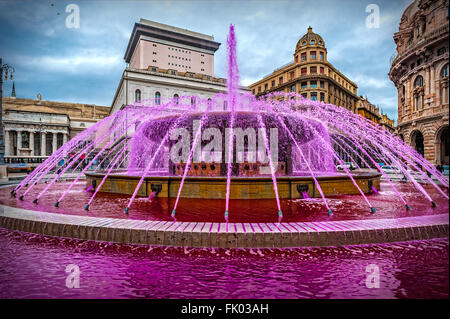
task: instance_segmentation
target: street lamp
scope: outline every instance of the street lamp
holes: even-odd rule
[[[3,114],[2,101],[2,92],[3,78],[6,82],[8,79],[8,74],[11,81],[12,79],[13,81],[13,74],[15,71],[15,69],[7,64],[3,64],[1,57],[0,60],[0,165],[4,164],[5,147],[3,135],[3,123],[2,118]]]

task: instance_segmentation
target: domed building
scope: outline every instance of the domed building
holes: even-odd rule
[[[349,79],[332,65],[327,59],[327,50],[325,46],[325,42],[321,36],[313,32],[310,26],[305,34],[297,42],[292,62],[277,69],[271,74],[249,86],[255,96],[260,96],[274,91],[293,92],[298,93],[311,100],[318,100],[340,106],[342,106],[356,113],[359,97],[357,94],[357,85]]]
[[[428,160],[435,164],[449,164],[449,139],[448,135],[449,107],[448,75],[449,69],[449,42],[448,0],[415,0],[404,12],[399,27],[399,31],[394,34],[394,40],[397,46],[397,55],[392,61],[389,76],[394,83],[398,91],[398,119],[397,132],[403,140],[412,146]]]

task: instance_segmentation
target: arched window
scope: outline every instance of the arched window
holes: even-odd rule
[[[311,40],[310,43],[312,45],[316,44],[315,43],[315,40]]]
[[[160,105],[161,103],[161,96],[160,92],[156,92],[155,95],[155,103],[156,105]]]
[[[446,64],[442,69],[440,73],[440,78],[443,79],[443,78],[448,77],[449,68],[449,64]]]
[[[178,94],[174,94],[173,99],[174,97],[175,104],[178,105],[179,103],[179,95]]]
[[[422,87],[424,85],[424,81],[422,76],[420,75],[418,76],[417,76],[414,82],[414,86],[415,88],[418,87]]]
[[[195,97],[191,97],[191,105],[194,106],[196,105],[196,98]]]
[[[135,102],[140,102],[141,100],[141,91],[138,89],[136,89],[135,92]]]

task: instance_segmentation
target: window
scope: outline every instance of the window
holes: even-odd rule
[[[295,85],[292,85],[291,88],[291,92],[295,92]]]
[[[172,75],[176,75],[176,71],[175,70],[171,70],[171,73]]]
[[[179,103],[179,95],[178,94],[174,94],[174,98],[173,96],[176,105],[180,104]]]
[[[141,100],[141,91],[138,89],[136,89],[135,92],[135,102],[140,102]]]
[[[194,106],[196,105],[196,98],[195,97],[191,97],[191,105]]]
[[[305,40],[303,43],[302,41],[302,46],[305,46],[306,44]]]
[[[310,81],[310,87],[313,88],[317,88],[317,81]]]
[[[252,93],[254,96],[255,92],[255,89],[252,89]]]
[[[272,80],[271,85],[273,87],[275,87],[275,80]]]
[[[155,95],[155,103],[156,105],[160,105],[161,103],[161,96],[160,92],[156,92]]]
[[[448,81],[444,80],[448,78],[449,66],[449,64],[447,64],[441,69],[440,74],[440,93],[439,91],[440,99],[440,104],[448,104]]]
[[[415,110],[420,110],[422,108],[421,101],[422,101],[421,99],[421,95],[416,94],[414,97],[415,106]]]
[[[320,94],[320,100],[321,102],[325,102],[325,95],[322,91]]]
[[[324,74],[324,67],[320,67],[320,74]]]
[[[312,66],[311,68],[310,66],[310,74],[317,74],[317,67],[316,66]]]
[[[152,67],[151,70],[153,72],[157,72],[157,68],[156,67]]]
[[[267,82],[264,86],[265,91],[269,90],[268,89],[268,84]]]
[[[420,75],[418,76],[417,76],[414,82],[414,88],[418,87],[422,87],[424,83],[423,81],[423,77]]]
[[[447,50],[444,46],[443,48],[438,49],[437,54],[439,56],[445,54]]]
[[[311,100],[316,101],[317,99],[317,92],[311,92]]]
[[[410,66],[411,70],[414,69],[415,65],[413,62]]]
[[[442,69],[440,73],[440,78],[442,79],[446,77],[448,77],[449,68],[449,64],[445,65]]]
[[[316,60],[316,51],[311,51],[310,54],[310,59],[312,60]]]
[[[298,63],[298,56],[299,55],[295,56],[295,63]]]
[[[320,57],[320,61],[324,61],[324,52],[320,51],[319,55]]]
[[[154,52],[152,53],[155,55],[158,53]]]
[[[307,82],[305,81],[303,82],[301,82],[301,87],[302,89],[306,89],[307,87]]]
[[[283,77],[279,77],[279,84],[281,85],[283,82]]]
[[[310,44],[314,45],[315,44],[315,40],[311,40],[310,43]]]
[[[302,53],[301,54],[301,61],[306,61],[306,52]]]
[[[258,93],[262,92],[261,91],[261,87],[259,85],[258,87]]]
[[[320,88],[325,88],[324,81],[320,81]]]
[[[307,68],[305,67],[306,68],[301,68],[301,75],[306,75],[307,73]]]
[[[290,78],[291,80],[295,78],[294,77],[295,74],[293,70],[291,73],[290,71]]]
[[[303,98],[307,98],[307,93],[303,93],[301,94]]]

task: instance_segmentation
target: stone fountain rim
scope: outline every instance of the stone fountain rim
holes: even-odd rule
[[[353,220],[316,222],[248,223],[215,223],[163,221],[151,221],[96,217],[60,214],[29,210],[0,204],[0,227],[9,229],[45,235],[86,240],[105,241],[126,244],[136,244],[184,247],[250,248],[286,248],[320,246],[336,246],[396,242],[448,237],[449,229],[449,214],[442,214],[386,219]]]

